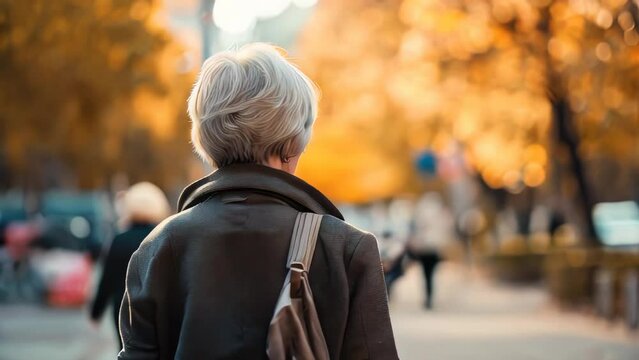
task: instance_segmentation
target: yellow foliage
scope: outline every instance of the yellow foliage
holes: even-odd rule
[[[163,28],[155,24],[160,2],[156,0],[96,0],[18,1],[0,0],[0,118],[3,130],[0,134],[0,157],[7,156],[11,182],[33,173],[32,168],[59,168],[63,170],[45,172],[38,181],[57,183],[56,176],[73,179],[71,183],[83,187],[103,186],[115,172],[127,172],[133,180],[144,178],[160,183],[183,182],[181,172],[177,171],[175,157],[187,157],[190,151],[186,136],[188,132],[184,106],[191,80],[190,75],[177,73],[177,63],[180,58],[179,46],[174,43]]]
[[[349,134],[327,131],[317,131],[311,144],[302,156],[298,171],[298,175],[324,191],[333,200],[347,202],[363,202],[368,200],[388,197],[401,191],[406,181],[407,172],[400,167],[398,163],[384,153],[382,148],[377,148],[357,139],[358,134]],[[344,139],[348,139],[348,146],[344,146]]]
[[[550,103],[554,96],[567,96],[580,125],[578,134],[590,149],[604,149],[618,156],[637,140],[637,136],[610,129],[603,132],[593,128],[611,120],[628,127],[639,115],[636,99],[639,84],[637,34],[630,1],[616,0],[601,3],[531,0],[440,1],[435,0],[405,0],[380,4],[364,1],[320,3],[317,13],[301,37],[300,52],[303,67],[323,90],[322,110],[316,137],[303,166],[303,175],[325,191],[341,199],[370,199],[400,192],[413,175],[410,156],[429,147],[441,151],[454,142],[462,145],[468,161],[491,187],[541,186],[549,176],[548,146],[552,116]],[[379,179],[376,186],[370,186],[369,179]],[[617,144],[612,139],[626,139]],[[636,150],[632,157],[639,159]]]

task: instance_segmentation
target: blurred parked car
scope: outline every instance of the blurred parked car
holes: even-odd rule
[[[24,207],[23,196],[19,194],[11,194],[0,197],[0,234],[3,238],[4,246],[0,246],[0,302],[44,301],[53,306],[81,306],[87,300],[91,274],[91,258],[96,259],[102,250],[104,240],[112,237],[114,228],[113,209],[106,194],[97,192],[87,193],[76,193],[53,191],[42,195],[36,216],[28,217]]]
[[[43,196],[40,209],[43,218],[42,235],[40,241],[40,245],[45,248],[55,248],[79,251],[89,253],[93,259],[97,258],[101,251],[104,241],[111,238],[114,230],[113,212],[107,194],[97,192],[87,193],[49,192]]]

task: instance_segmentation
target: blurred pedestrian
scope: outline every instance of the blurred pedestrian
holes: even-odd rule
[[[433,306],[434,292],[434,276],[437,265],[442,259],[445,248],[449,245],[453,235],[453,222],[440,194],[432,192],[422,196],[417,203],[414,212],[413,232],[409,242],[409,252],[412,258],[416,259],[421,265],[423,271],[425,284],[425,300],[424,307],[430,310]]]
[[[317,109],[317,91],[312,82],[274,47],[264,44],[250,44],[238,50],[221,52],[206,60],[189,99],[189,112],[192,122],[192,141],[198,153],[218,170],[186,187],[180,198],[178,214],[159,225],[132,257],[127,277],[127,288],[121,310],[120,325],[124,347],[118,359],[266,359],[269,327],[287,272],[287,256],[295,222],[300,211],[323,215],[310,271],[310,286],[330,359],[396,359],[397,355],[392,332],[376,238],[347,224],[335,206],[317,190],[294,175],[299,158],[309,141]]]
[[[37,222],[29,221],[20,221],[11,223],[4,229],[4,236],[6,240],[6,246],[0,247],[0,303],[16,301],[25,302],[41,302],[46,294],[44,280],[34,267],[32,261],[33,247],[41,233],[41,229]]]
[[[404,275],[408,242],[410,234],[410,228],[412,213],[412,201],[404,198],[395,198],[390,200],[384,214],[384,218],[376,220],[383,228],[380,245],[387,290],[390,299],[393,286],[395,282]]]
[[[143,182],[134,185],[122,196],[120,205],[123,212],[121,224],[126,229],[112,240],[104,261],[103,268],[96,294],[90,309],[90,316],[93,322],[99,321],[107,307],[111,304],[116,332],[119,328],[119,310],[125,290],[125,282],[127,267],[132,254],[137,250],[141,243],[158,223],[165,219],[170,213],[170,206],[163,192],[156,186],[147,182]],[[120,336],[116,333],[119,345],[118,350],[122,348]]]
[[[402,277],[404,274],[404,261],[406,253],[406,242],[398,241],[391,230],[385,230],[382,234],[380,241],[381,256],[384,272],[384,276],[388,297],[390,298],[392,293],[391,291],[395,281]]]

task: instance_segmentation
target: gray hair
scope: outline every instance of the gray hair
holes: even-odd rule
[[[317,114],[318,90],[312,81],[280,53],[281,49],[262,43],[253,43],[236,50],[220,52],[205,61],[188,101],[188,113],[192,121],[191,139],[196,152],[213,167],[221,167],[234,163],[262,163],[272,156],[278,156],[283,160],[301,153],[310,140],[311,130]]]

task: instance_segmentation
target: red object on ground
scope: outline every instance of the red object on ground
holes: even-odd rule
[[[71,307],[82,306],[86,301],[89,295],[89,290],[91,278],[91,262],[88,255],[83,255],[76,258],[66,264],[64,272],[55,277],[49,287],[48,296],[48,302],[51,306],[60,307]]]

